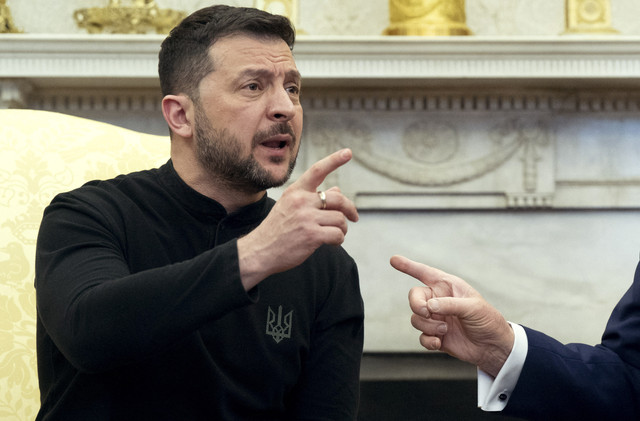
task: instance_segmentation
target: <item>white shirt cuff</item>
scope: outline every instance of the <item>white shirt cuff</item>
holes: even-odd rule
[[[495,379],[478,368],[478,407],[485,411],[502,411],[506,406],[517,383],[527,355],[528,345],[526,333],[520,325],[510,322],[514,333],[514,343],[512,351]]]

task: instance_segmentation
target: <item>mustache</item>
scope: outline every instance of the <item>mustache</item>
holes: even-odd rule
[[[289,124],[285,123],[277,123],[268,129],[263,131],[257,132],[253,139],[253,146],[257,146],[271,137],[276,135],[285,134],[290,135],[292,139],[292,144],[296,145],[295,144],[297,140],[292,128]]]

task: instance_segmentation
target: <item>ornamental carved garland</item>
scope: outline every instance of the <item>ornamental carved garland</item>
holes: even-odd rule
[[[523,166],[524,192],[536,192],[537,164],[541,156],[538,149],[550,146],[551,142],[548,130],[542,122],[529,123],[517,118],[505,121],[493,127],[489,134],[492,146],[491,150],[483,156],[465,160],[455,160],[460,148],[460,141],[456,129],[452,124],[418,121],[407,126],[399,143],[400,156],[390,156],[376,152],[373,130],[365,124],[347,118],[324,125],[312,142],[329,150],[348,146],[354,150],[354,160],[370,170],[398,182],[405,184],[424,187],[446,187],[475,179],[494,171],[508,161],[519,151]]]

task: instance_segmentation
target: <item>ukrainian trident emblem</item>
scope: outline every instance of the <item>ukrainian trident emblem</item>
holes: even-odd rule
[[[269,305],[266,329],[266,334],[272,336],[276,343],[280,342],[285,338],[291,338],[291,331],[293,311],[292,310],[283,316],[283,307],[279,305],[277,315]]]

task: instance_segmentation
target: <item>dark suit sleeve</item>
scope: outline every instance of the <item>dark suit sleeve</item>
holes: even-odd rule
[[[640,420],[640,264],[632,285],[616,306],[609,320],[600,344],[593,346],[582,344],[563,344],[544,334],[525,327],[529,344],[527,357],[519,380],[503,414],[534,420],[618,420]]]

